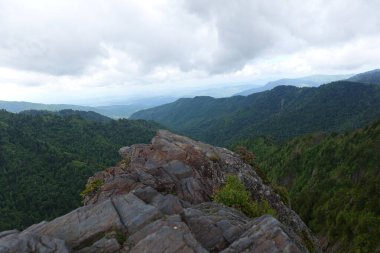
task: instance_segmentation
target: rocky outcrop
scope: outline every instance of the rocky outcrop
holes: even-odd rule
[[[6,231],[0,234],[0,252],[9,253],[32,252],[57,252],[68,253],[72,251],[70,249],[64,240],[59,239],[44,235],[35,234],[26,232],[21,233],[14,231]]]
[[[241,160],[238,155],[226,149],[214,147],[161,129],[150,145],[136,145],[119,149],[123,159],[117,166],[98,173],[89,179],[87,194],[84,200],[86,205],[51,221],[34,225],[21,232],[11,231],[0,233],[0,252],[153,252],[308,252],[312,250],[319,251],[315,239],[298,215],[283,203],[278,195],[257,175],[252,167]],[[278,214],[278,220],[268,214],[251,220],[239,211],[211,201],[214,194],[225,182],[227,175],[237,174],[255,199],[266,199]]]

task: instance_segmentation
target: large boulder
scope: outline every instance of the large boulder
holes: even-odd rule
[[[17,231],[13,231],[10,233],[4,233],[0,234],[0,253],[20,253],[24,252],[59,253],[67,253],[71,252],[71,250],[64,240],[59,239],[44,235],[40,235],[26,232],[20,233]]]

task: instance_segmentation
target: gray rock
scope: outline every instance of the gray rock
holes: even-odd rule
[[[134,195],[135,195],[142,200],[147,203],[151,203],[154,197],[158,195],[159,194],[156,190],[149,186],[146,187],[137,189],[134,192],[133,190]]]
[[[131,148],[127,146],[120,148],[119,151],[118,150],[120,156],[124,157],[128,156],[129,152],[130,152]]]
[[[86,247],[95,241],[103,237],[108,232],[112,231],[133,232],[137,230],[142,226],[160,217],[161,213],[153,206],[147,204],[132,194],[128,194],[109,199],[97,204],[82,207],[75,210],[50,222],[44,223],[40,225],[31,227],[21,233],[30,233],[49,236],[65,240],[73,249],[80,249]]]
[[[164,220],[162,219],[158,221],[151,223],[129,238],[124,249],[131,250],[128,252],[135,253],[167,253],[184,252],[193,253],[191,252],[203,253],[208,252],[195,240],[186,224],[182,222],[178,215],[173,215]]]
[[[0,233],[0,238],[7,236],[11,234],[19,233],[19,231],[15,229],[13,230],[9,230],[1,232]]]
[[[174,161],[170,161],[164,168],[168,173],[174,175],[179,179],[180,179],[192,176],[193,170],[189,166],[182,162],[178,160],[172,160]]]
[[[105,237],[97,241],[92,245],[88,247],[82,249],[78,251],[75,252],[77,253],[110,253],[119,252],[119,251],[121,247],[117,240],[114,238],[107,238]]]
[[[138,230],[143,226],[161,217],[162,215],[156,207],[147,204],[132,194],[128,194],[121,197],[113,199],[114,204],[118,214],[125,228],[127,229],[128,233],[132,233]]]
[[[183,206],[181,201],[176,197],[170,194],[166,195],[160,195],[162,194],[158,195],[152,200],[151,204],[157,207],[162,213],[167,215],[178,214],[183,212]]]
[[[183,218],[190,228],[195,237],[202,245],[202,246],[211,251],[219,251],[225,248],[247,230],[249,225],[250,219],[235,210],[216,203],[208,202],[210,203],[205,203],[185,209],[183,214]]]
[[[118,211],[116,210],[112,198],[94,205],[90,205],[79,208],[65,215],[43,224],[39,226],[29,228],[21,233],[31,233],[40,235],[44,235],[65,240],[72,248],[77,249],[83,248],[90,243],[99,239],[108,231],[117,230],[123,231],[126,229],[120,219]],[[117,198],[124,198],[121,196]]]
[[[254,252],[275,252],[273,253],[287,252],[296,253],[307,252],[307,249],[302,245],[298,245],[294,239],[289,236],[289,231],[281,223],[271,216],[267,215],[256,219],[252,222],[250,228],[245,232],[226,249],[221,252],[223,253]]]
[[[65,241],[47,236],[43,236],[24,232],[26,233],[12,233],[4,237],[0,238],[0,253],[27,253],[31,252],[38,253],[67,253],[72,252],[68,246]]]

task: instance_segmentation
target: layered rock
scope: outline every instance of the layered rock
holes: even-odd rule
[[[89,179],[87,187],[92,187],[84,201],[84,206],[54,220],[34,225],[21,232],[11,231],[0,235],[0,252],[161,252],[307,252],[311,250],[319,251],[315,239],[298,215],[283,203],[280,198],[269,185],[264,184],[252,167],[241,160],[238,155],[226,149],[214,147],[161,129],[150,145],[136,145],[119,149],[123,159],[119,165],[98,173]],[[278,220],[268,214],[253,220],[234,209],[211,202],[213,196],[231,174],[238,175],[256,200],[266,199],[278,214]],[[25,247],[22,242],[27,242]]]

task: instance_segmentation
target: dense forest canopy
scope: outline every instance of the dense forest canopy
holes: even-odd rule
[[[63,214],[81,205],[80,193],[84,188],[87,178],[97,171],[113,165],[119,160],[118,149],[123,146],[138,143],[148,143],[160,126],[152,122],[128,120],[111,120],[95,113],[87,112],[64,111],[60,113],[54,113],[31,111],[24,113],[14,114],[1,110],[0,115],[0,220],[0,231],[16,228],[20,229],[45,219],[50,219]]]
[[[330,247],[335,247],[335,252],[374,252],[380,246],[378,238],[380,238],[380,120],[364,128],[342,134],[334,134],[316,133],[297,137],[284,144],[278,144],[275,140],[264,137],[249,139],[234,144],[235,148],[239,146],[245,146],[256,154],[256,162],[258,167],[265,172],[270,180],[277,184],[286,186],[289,192],[292,207],[318,236]]]

